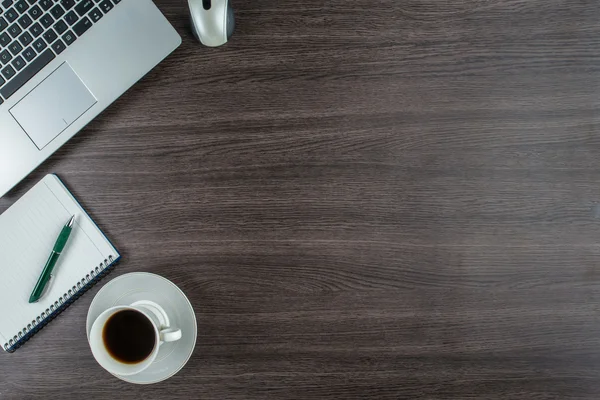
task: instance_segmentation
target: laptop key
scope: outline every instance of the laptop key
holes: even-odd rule
[[[82,19],[72,27],[77,36],[82,36],[92,25],[92,23],[89,18],[85,17]]]
[[[61,0],[60,2],[63,7],[67,10],[71,9],[75,4],[76,3],[75,0]]]
[[[37,22],[35,24],[30,27],[29,31],[33,36],[37,38],[38,37],[43,33],[43,29],[41,25]]]
[[[28,28],[33,22],[33,21],[29,15],[26,14],[21,17],[18,20],[19,25],[24,29]]]
[[[24,0],[20,0],[16,2],[14,7],[20,14],[24,13],[29,8],[29,4]]]
[[[32,47],[29,47],[23,51],[22,54],[22,56],[26,59],[24,60],[30,61],[34,59],[36,55],[35,49],[34,51]]]
[[[104,13],[107,13],[114,7],[110,0],[103,0],[99,5],[101,9],[102,9]]]
[[[6,33],[2,33],[1,35],[0,33],[0,48],[2,48],[8,46],[9,43],[10,45],[11,40],[10,36]]]
[[[29,32],[24,32],[19,38],[19,40],[24,47],[28,46],[33,40],[33,38]]]
[[[33,43],[33,47],[35,48],[38,53],[45,49],[47,46],[46,42],[41,38],[39,39],[38,39]]]
[[[78,16],[82,16],[84,15],[94,7],[94,4],[92,0],[83,0],[75,7],[75,11],[80,15]]]
[[[52,6],[53,5],[53,1],[51,0],[41,0],[40,3],[40,5],[44,11],[48,11]]]
[[[29,11],[29,15],[35,20],[36,20],[42,16],[43,12],[38,5],[34,5]]]
[[[62,17],[65,13],[64,9],[58,4],[57,4],[50,11],[52,15],[55,19],[58,19]]]
[[[29,7],[29,6],[25,0],[19,0],[15,5],[15,9],[21,14],[25,12]]]
[[[66,43],[67,46],[70,46],[77,38],[75,34],[71,31],[69,31],[62,36],[62,40]]]
[[[43,28],[49,28],[54,22],[54,18],[48,13],[47,12],[40,20],[41,24],[45,27]]]
[[[48,42],[50,44],[55,40],[56,40],[58,36],[57,36],[56,32],[52,29],[51,29],[46,32],[45,32],[43,36],[47,43]]]
[[[10,44],[8,48],[11,53],[15,56],[20,53],[20,52],[23,48],[20,43],[16,40]]]
[[[0,88],[0,95],[7,99],[11,96],[26,83],[39,72],[56,57],[51,49],[47,49],[35,59],[32,63],[27,66],[13,79],[7,83],[4,87]],[[4,76],[4,69],[2,73]]]
[[[5,9],[9,7],[13,4],[13,0],[5,0],[1,3],[2,5]]]
[[[69,11],[64,18],[65,21],[71,26],[76,22],[77,22],[79,18],[77,15],[74,11]]]
[[[14,9],[13,7],[5,12],[4,16],[9,23],[11,23],[17,19],[18,18],[18,14]]]
[[[6,65],[7,64],[12,60],[12,56],[8,50],[3,50],[5,51],[0,52],[0,61],[2,65]]]
[[[56,53],[57,55],[62,53],[66,48],[66,46],[63,41],[59,39],[54,43],[52,44],[52,48]]]
[[[17,22],[9,27],[7,32],[14,38],[21,34],[22,30],[18,25]]]
[[[65,32],[68,28],[67,24],[64,21],[60,20],[54,26],[55,31],[60,35]]]
[[[0,32],[4,31],[8,26],[8,24],[6,20],[2,17],[0,17]]]
[[[0,87],[6,82],[0,75]],[[2,99],[0,96],[0,104],[2,104]]]
[[[17,70],[15,71],[19,71],[24,68],[25,64],[25,63],[24,59],[20,56],[18,56],[11,62],[12,66]]]
[[[94,23],[95,23],[99,21],[102,17],[103,15],[101,11],[97,8],[95,8],[88,14]]]
[[[1,71],[2,74],[5,79],[8,80],[15,76],[16,72],[13,68],[12,66],[8,65]],[[5,87],[1,89],[3,90],[7,87]]]

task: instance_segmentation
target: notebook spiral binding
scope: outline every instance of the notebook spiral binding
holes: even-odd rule
[[[113,256],[109,256],[100,265],[96,267],[87,274],[62,296],[57,299],[53,304],[33,320],[4,345],[4,349],[11,354],[15,351],[42,329],[59,314],[71,305],[76,300],[112,270],[116,263]]]

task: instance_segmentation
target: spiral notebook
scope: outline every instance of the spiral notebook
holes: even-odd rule
[[[34,335],[112,269],[121,256],[55,174],[48,175],[0,216],[0,345],[6,352],[13,352]],[[46,292],[38,303],[29,304],[29,297],[53,248],[55,242],[62,228],[72,215],[77,215],[71,236],[54,270],[53,278]]]

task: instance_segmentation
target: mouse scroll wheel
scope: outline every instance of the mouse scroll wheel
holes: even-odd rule
[[[212,1],[210,0],[203,0],[203,8],[206,10],[210,10],[212,5]]]

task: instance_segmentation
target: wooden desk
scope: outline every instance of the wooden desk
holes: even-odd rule
[[[84,319],[97,287],[14,355],[0,354],[0,398],[113,399],[465,399],[598,399],[600,395],[600,6],[597,1],[521,0],[472,1],[316,0],[236,0],[238,30],[230,45],[214,50],[197,45],[189,32],[185,0],[157,0],[158,5],[183,36],[183,46],[0,202],[3,210],[47,173],[58,172],[124,254],[124,260],[110,278],[138,270],[161,274],[179,285],[193,301],[199,325],[198,347],[188,365],[171,380],[147,388],[121,383],[100,368],[92,357],[85,338]]]

